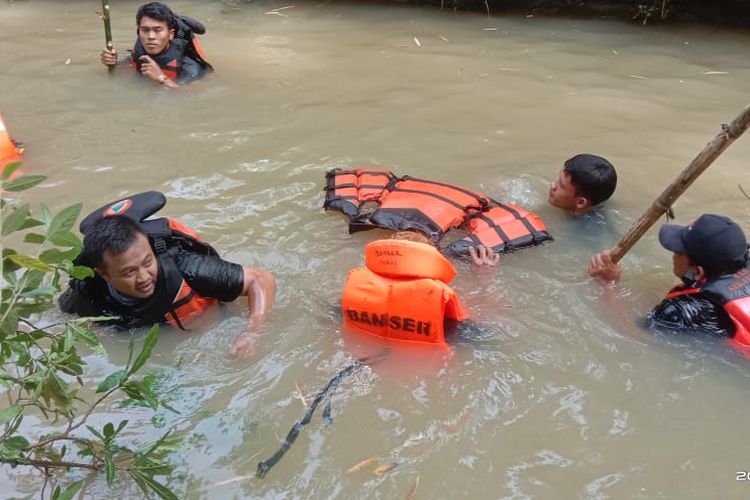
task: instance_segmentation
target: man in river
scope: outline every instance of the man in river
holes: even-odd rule
[[[590,154],[579,154],[567,160],[559,174],[558,179],[549,186],[548,201],[550,205],[561,209],[574,216],[579,216],[592,212],[598,206],[611,197],[616,188],[617,180],[617,175],[613,165],[609,161],[602,157]]]
[[[686,333],[699,333],[728,338],[731,346],[746,355],[750,355],[750,274],[747,241],[742,229],[730,219],[721,215],[705,214],[687,226],[667,224],[660,227],[659,240],[662,246],[673,253],[673,272],[683,283],[671,289],[661,302],[648,314],[646,322],[648,326]],[[607,251],[592,256],[588,271],[590,276],[599,278],[602,282],[619,283],[621,276],[621,266],[613,263]]]
[[[186,16],[178,16],[167,6],[157,1],[140,6],[136,15],[138,37],[130,59],[130,64],[144,76],[168,88],[175,88],[202,77],[207,71],[212,71],[212,67],[205,59],[195,34],[205,34],[205,27],[199,22]],[[116,50],[105,50],[101,52],[100,59],[103,64],[109,66],[117,64],[118,56]]]
[[[599,209],[603,203],[611,197],[617,186],[617,175],[614,167],[607,159],[596,155],[583,153],[568,159],[560,171],[557,179],[549,186],[548,203],[554,207],[559,208],[574,218],[575,233],[581,233],[581,238],[599,241],[605,238],[604,231],[612,232],[604,216]],[[468,250],[473,263],[478,266],[496,265],[499,260],[499,254],[493,252],[485,246],[479,245]]]
[[[237,338],[232,353],[240,357],[252,352],[254,336],[270,312],[275,294],[275,282],[272,274],[266,271],[228,262],[220,258],[214,249],[200,240],[195,232],[175,220],[167,218],[147,219],[167,202],[160,192],[146,192],[129,197],[96,210],[81,222],[81,231],[84,235],[84,248],[76,262],[94,268],[95,276],[84,279],[71,278],[68,290],[60,297],[59,304],[63,311],[84,316],[113,316],[115,325],[125,328],[149,327],[154,323],[168,323],[184,331],[200,316],[212,309],[216,310],[219,302],[230,302],[241,296],[247,296],[249,311],[248,333]]]

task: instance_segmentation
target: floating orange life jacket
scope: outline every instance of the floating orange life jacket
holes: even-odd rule
[[[380,198],[380,206],[369,218],[370,222],[376,225],[389,227],[396,230],[417,230],[427,235],[436,243],[449,229],[461,226],[467,213],[474,211],[488,210],[491,200],[484,195],[451,185],[404,176],[390,183]]]
[[[365,267],[356,268],[349,271],[342,295],[342,307],[345,325],[392,340],[414,342],[423,342],[445,346],[444,319],[462,321],[468,318],[456,294],[448,285],[456,273],[451,263],[429,244],[400,240],[377,240],[365,246]]]
[[[351,218],[356,218],[363,203],[369,201],[377,201],[385,188],[395,177],[391,172],[380,169],[335,169],[326,173],[326,197],[325,208],[331,210],[339,210]]]
[[[442,249],[447,253],[460,257],[468,257],[468,248],[481,244],[497,252],[505,252],[532,245],[537,245],[552,239],[543,221],[535,214],[516,206],[503,204],[483,194],[452,185],[407,177],[396,177],[390,171],[375,169],[333,169],[327,173],[325,209],[341,211],[348,216],[350,232],[378,227],[395,230],[416,230],[428,236],[436,244],[452,228],[464,228],[470,236],[455,242]],[[376,210],[369,212],[362,211],[362,205],[370,200],[380,203]]]
[[[18,147],[10,136],[6,128],[1,115],[0,117],[0,173],[8,165],[12,163],[20,162],[23,149]],[[17,169],[9,180],[21,174]]]
[[[747,266],[734,273],[711,279],[697,287],[689,288],[678,287],[672,290],[667,294],[666,298],[673,298],[682,295],[701,294],[722,307],[731,320],[734,326],[734,332],[730,332],[727,342],[732,348],[744,356],[750,359],[750,268]]]
[[[550,239],[546,226],[540,217],[534,213],[514,205],[499,204],[484,212],[478,211],[467,214],[465,221],[465,228],[470,236],[453,243],[448,247],[453,254],[462,254],[467,253],[469,247],[481,244],[491,249],[495,252],[502,253],[529,246],[537,245]]]

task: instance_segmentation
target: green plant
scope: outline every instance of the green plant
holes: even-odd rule
[[[87,425],[87,420],[103,402],[118,397],[154,409],[160,406],[170,409],[152,390],[153,384],[133,376],[145,365],[158,339],[159,331],[157,324],[150,330],[139,353],[134,357],[134,341],[131,335],[129,357],[125,367],[107,376],[95,389],[95,394],[89,402],[78,394],[85,385],[83,375],[86,364],[77,350],[81,344],[97,353],[104,354],[104,349],[94,332],[88,326],[90,322],[107,318],[81,318],[40,326],[40,314],[50,307],[55,294],[60,291],[61,278],[67,275],[82,279],[92,274],[92,269],[72,263],[83,247],[80,238],[72,232],[82,207],[79,203],[55,213],[42,204],[39,218],[32,217],[29,204],[0,198],[1,231],[3,247],[1,264],[2,288],[0,306],[0,384],[9,404],[0,411],[0,464],[34,467],[43,474],[42,499],[50,482],[54,482],[49,495],[51,499],[70,499],[83,487],[83,479],[64,486],[57,481],[65,475],[51,475],[53,471],[79,469],[104,473],[108,484],[112,485],[119,471],[127,472],[146,495],[153,493],[162,498],[176,498],[175,494],[154,477],[169,475],[173,467],[166,461],[166,455],[175,449],[178,441],[170,430],[157,441],[134,450],[119,444],[118,437],[128,424],[128,420],[106,423],[100,430]],[[44,176],[22,176],[10,182],[9,177],[20,167],[20,163],[6,165],[0,176],[3,194],[26,190],[44,181]],[[41,435],[38,428],[23,430],[21,421],[30,414],[45,418],[50,428],[61,429]],[[8,238],[33,251],[23,253],[7,247]]]

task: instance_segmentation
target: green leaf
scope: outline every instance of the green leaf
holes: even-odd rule
[[[18,230],[19,230],[25,221],[29,214],[29,204],[25,204],[15,208],[10,214],[2,220],[2,229],[0,233],[3,237]]]
[[[53,268],[41,261],[33,257],[28,256],[19,254],[8,255],[9,260],[22,267],[39,270],[47,272],[53,271]]]
[[[12,181],[8,182],[2,181],[2,189],[11,192],[16,192],[26,190],[42,182],[46,179],[46,176],[22,176]]]
[[[110,487],[113,483],[115,478],[115,467],[111,449],[107,446],[104,451],[104,457],[106,477],[107,482]]]
[[[41,218],[43,225],[48,228],[53,216],[51,212],[48,207],[44,204],[41,204]]]
[[[80,203],[67,207],[54,216],[48,227],[48,236],[51,241],[55,242],[55,239],[65,236],[65,233],[69,233],[73,236],[69,231],[73,228],[82,208],[82,204]]]
[[[43,222],[40,221],[36,219],[31,218],[27,218],[25,222],[23,224],[20,229],[22,230],[24,229],[28,229],[33,227],[37,227],[43,225]]]
[[[2,337],[14,335],[17,331],[19,319],[17,310],[9,310],[5,315],[5,317],[0,324],[0,333]]]
[[[25,272],[22,280],[23,286],[22,291],[26,292],[34,290],[40,286],[46,274],[45,272],[38,270],[30,270]]]
[[[86,425],[87,429],[95,436],[101,440],[103,441],[105,440],[104,436],[94,428],[92,426]]]
[[[140,382],[135,382],[138,384],[142,398],[148,406],[154,410],[158,408],[159,404],[158,400],[155,395],[151,390],[146,383]]]
[[[116,434],[119,434],[127,425],[129,421],[127,420],[122,420],[118,425],[117,429],[116,430]]]
[[[48,402],[52,401],[59,407],[66,409],[69,407],[75,394],[70,391],[66,382],[58,376],[56,372],[51,372],[54,373],[46,378],[40,395]]]
[[[129,381],[123,385],[122,389],[131,399],[140,404],[144,403],[141,393],[140,385],[134,381]]]
[[[84,484],[84,480],[80,480],[70,484],[57,498],[57,500],[71,500],[80,490]]]
[[[13,162],[8,164],[3,168],[2,175],[0,176],[0,180],[4,182],[17,170],[22,166],[21,162]]]
[[[74,278],[81,280],[94,276],[94,271],[87,266],[74,266],[67,270],[68,274]]]
[[[51,498],[51,500],[59,500],[61,491],[61,489],[60,485],[57,485],[54,489]]]
[[[69,247],[79,249],[82,247],[82,243],[79,237],[70,231],[64,231],[56,234],[50,237],[50,240],[56,245],[63,247]]]
[[[64,261],[71,261],[75,259],[79,254],[79,250],[75,248],[67,251],[62,251],[56,248],[52,248],[44,251],[39,256],[39,260],[47,264],[60,264]]]
[[[147,336],[140,354],[136,358],[133,364],[128,371],[128,375],[131,375],[139,370],[146,362],[150,356],[152,351],[158,340],[159,334],[159,325],[155,324],[151,329]]]
[[[30,291],[21,293],[20,296],[27,298],[37,298],[47,296],[51,298],[57,291],[57,289],[50,285],[45,285]]]
[[[114,437],[115,433],[114,425],[110,422],[104,425],[103,432],[104,435],[107,440],[111,440],[112,437]]]
[[[28,352],[24,352],[18,356],[16,360],[16,365],[20,367],[24,367],[28,366],[31,362],[31,354]]]
[[[105,350],[93,331],[81,325],[73,323],[69,323],[66,328],[73,332],[76,338],[84,343],[97,353],[106,354]]]
[[[25,236],[23,241],[26,243],[37,244],[42,244],[46,241],[46,237],[42,234],[36,233],[27,233]]]
[[[96,393],[101,393],[106,392],[112,389],[121,385],[128,378],[128,373],[123,370],[118,371],[113,373],[106,377],[106,379],[96,388]]]
[[[7,447],[22,450],[28,447],[30,443],[25,437],[21,436],[14,436],[8,439],[3,442]]]
[[[128,470],[131,477],[136,483],[139,487],[143,493],[145,498],[148,498],[150,492],[148,484],[143,480],[143,474],[134,470]]]
[[[148,494],[146,487],[149,488],[161,498],[165,500],[178,500],[178,497],[169,489],[151,477],[139,471],[130,471],[131,476],[146,494]]]
[[[14,405],[1,411],[0,412],[0,425],[3,425],[12,420],[22,411],[22,406]]]

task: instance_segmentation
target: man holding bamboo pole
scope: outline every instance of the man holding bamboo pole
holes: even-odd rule
[[[741,228],[727,217],[706,213],[688,226],[665,225],[660,229],[659,242],[667,249],[673,252],[673,273],[685,283],[671,290],[663,301],[652,310],[648,317],[651,324],[683,332],[698,332],[727,337],[730,346],[750,359],[750,265],[746,238]],[[660,195],[613,248],[592,257],[588,269],[589,275],[605,282],[620,282],[621,269],[618,263],[624,255],[675,201],[721,153],[750,127],[750,104],[729,124],[723,124],[720,131]]]
[[[647,324],[658,328],[687,333],[698,333],[728,338],[728,343],[741,354],[750,357],[750,267],[746,237],[741,228],[729,218],[719,215],[705,214],[687,226],[665,224],[659,230],[659,241],[662,246],[673,253],[673,273],[683,282],[668,292],[666,296],[647,316]],[[591,276],[610,282],[619,282],[621,275],[620,264],[614,263],[608,250],[592,257],[588,271]]]
[[[205,27],[197,21],[186,16],[178,16],[167,6],[157,1],[140,6],[136,15],[138,38],[132,52],[131,65],[144,76],[168,88],[175,88],[189,82],[202,77],[207,71],[211,71],[212,67],[205,59],[195,34],[205,34]],[[118,63],[118,54],[110,45],[108,32],[108,41],[107,48],[101,52],[100,61],[111,69]],[[105,27],[108,26],[108,15],[105,19]]]

